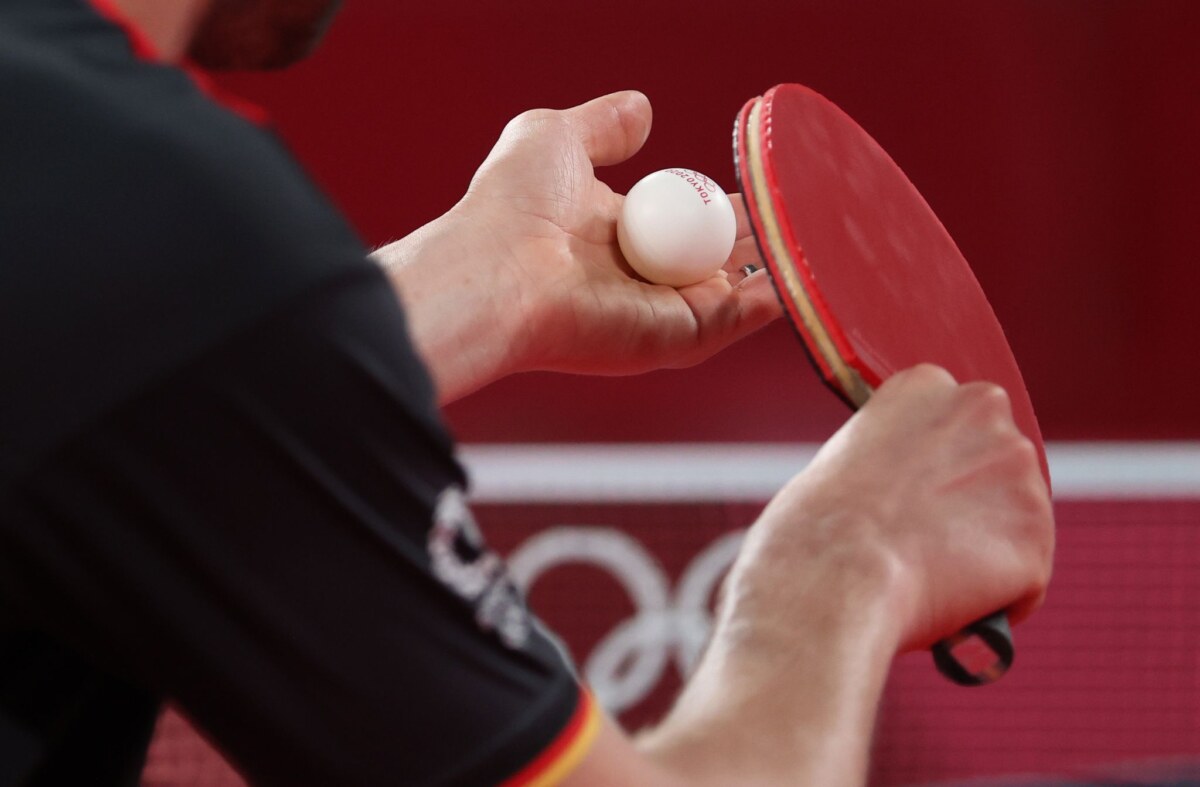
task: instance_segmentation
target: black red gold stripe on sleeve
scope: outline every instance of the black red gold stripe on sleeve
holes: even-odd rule
[[[518,773],[502,783],[500,787],[550,787],[557,784],[580,763],[590,749],[600,729],[602,719],[600,710],[590,692],[581,687],[579,701],[575,711],[566,726],[550,745]]]

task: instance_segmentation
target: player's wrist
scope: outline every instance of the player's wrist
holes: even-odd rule
[[[864,748],[875,705],[901,637],[902,621],[896,602],[898,572],[891,559],[879,552],[869,559],[858,556],[812,566],[794,564],[785,583],[758,584],[769,576],[731,577],[711,643],[675,707],[661,725],[639,737],[639,748],[648,756],[693,784],[723,784],[840,783],[844,780],[828,771],[835,763],[856,763],[864,758],[832,756],[830,747]],[[808,588],[801,596],[790,592],[797,587]]]
[[[889,660],[899,650],[907,624],[915,607],[912,576],[895,554],[879,543],[846,541],[801,558],[784,550],[754,556],[757,565],[733,573],[727,585],[717,629],[731,644],[752,653],[785,656],[797,648],[808,647],[798,632],[804,631],[807,638],[821,640],[843,640],[867,637],[882,660]]]
[[[589,303],[581,310],[576,302],[582,292],[568,236],[552,227],[539,227],[540,218],[518,230],[513,227],[514,217],[509,210],[493,211],[493,205],[470,195],[443,217],[449,234],[469,250],[465,252],[477,261],[466,274],[476,280],[479,293],[487,297],[490,312],[488,340],[502,350],[504,363],[494,379],[521,372],[547,370],[598,371],[587,363],[580,364],[580,351],[593,352],[596,345],[581,344],[580,337],[586,333],[590,324],[578,320],[580,312],[588,313]]]
[[[432,372],[441,402],[445,404],[510,374],[530,368],[530,323],[517,290],[518,282],[508,275],[510,250],[479,220],[455,208],[407,237],[376,251],[373,256],[383,265],[405,305],[411,338]]]
[[[538,247],[551,241],[527,237],[513,227],[513,217],[505,211],[496,212],[465,198],[439,219],[452,251],[462,264],[460,275],[464,287],[474,291],[485,310],[481,317],[486,322],[488,333],[485,339],[503,349],[504,365],[499,376],[537,369],[549,310],[543,293],[551,284],[537,270],[536,261],[548,256],[565,257],[563,253]]]

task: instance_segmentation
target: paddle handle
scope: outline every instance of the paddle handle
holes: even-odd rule
[[[931,650],[935,664],[942,674],[955,683],[966,686],[986,685],[1000,678],[1012,666],[1015,650],[1008,620],[1005,612],[998,612],[971,624],[954,636],[938,642]]]

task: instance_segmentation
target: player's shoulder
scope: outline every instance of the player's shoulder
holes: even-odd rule
[[[0,108],[6,120],[0,132],[0,163],[6,184],[0,196],[17,238],[49,224],[81,223],[94,232],[78,239],[99,243],[95,253],[104,254],[105,234],[125,233],[125,241],[138,240],[143,248],[204,233],[206,245],[225,251],[216,261],[271,251],[280,244],[302,248],[308,243],[356,248],[362,244],[269,129],[214,99],[203,77],[183,69],[137,57],[124,31],[96,15],[82,17],[75,26],[59,33],[50,21],[6,28],[0,14]],[[302,267],[297,259],[285,269],[293,274]]]
[[[192,76],[180,69],[136,57],[124,32],[77,0],[8,0],[0,5],[0,199],[0,333],[13,339],[0,345],[0,364],[21,384],[0,395],[0,425],[15,426],[18,413],[43,412],[42,424],[61,424],[95,411],[323,284],[371,269],[361,242],[269,130],[215,101]],[[32,434],[46,431],[34,423],[23,427]]]

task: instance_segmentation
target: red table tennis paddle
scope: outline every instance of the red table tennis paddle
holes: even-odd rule
[[[949,370],[960,383],[984,379],[1007,389],[1017,427],[1038,447],[1046,483],[1050,483],[1042,438],[1022,377],[1001,327],[963,255],[925,200],[888,154],[850,117],[818,93],[799,85],[785,83],[746,103],[735,122],[734,143],[738,174],[756,240],[782,304],[814,364],[830,388],[853,408],[861,407],[879,384],[893,373],[927,361]],[[934,662],[947,678],[964,685],[980,685],[998,679],[1012,664],[1014,651],[1007,617],[999,611],[933,647]]]

